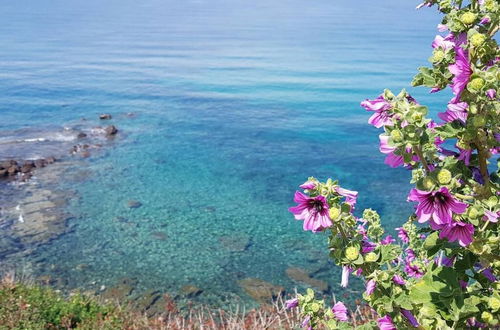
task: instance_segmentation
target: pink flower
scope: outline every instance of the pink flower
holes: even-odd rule
[[[380,330],[397,330],[397,329],[392,321],[392,318],[388,315],[385,316],[385,317],[377,319],[377,322]]]
[[[312,181],[308,181],[299,186],[300,188],[308,190],[312,190],[316,188],[316,183]]]
[[[366,288],[365,293],[367,295],[371,295],[374,291],[376,287],[376,281],[372,279],[373,280],[369,280],[366,284]]]
[[[437,34],[432,44],[432,48],[436,49],[437,48],[441,48],[445,51],[449,50],[455,47],[455,43],[448,38],[443,38],[442,36],[438,35]]]
[[[400,227],[399,227],[395,229],[398,230],[398,238],[400,238],[403,243],[408,244],[409,242],[409,238],[408,233],[404,228]]]
[[[444,112],[438,113],[439,118],[447,122],[451,122],[455,120],[458,120],[465,124],[468,114],[467,110],[469,105],[465,102],[460,102],[458,103],[450,103],[448,104],[446,112]]]
[[[341,302],[338,302],[333,306],[332,311],[336,319],[340,321],[348,321],[348,314],[347,316],[348,311],[345,305]]]
[[[472,224],[465,223],[456,221],[449,223],[441,230],[439,237],[442,239],[445,238],[451,242],[458,240],[459,244],[464,247],[470,244],[473,240],[474,228]]]
[[[350,272],[353,270],[351,268],[347,266],[343,266],[342,268],[342,272],[341,287],[347,287],[348,285]]]
[[[392,281],[396,284],[401,285],[405,285],[406,282],[405,281],[402,276],[396,274],[396,275],[393,276]]]
[[[494,223],[498,222],[498,219],[500,215],[500,211],[496,212],[491,211],[487,210],[484,213],[484,215],[483,220],[488,221]]]
[[[491,21],[490,17],[486,16],[485,16],[481,19],[480,24],[481,24],[485,25],[490,23]]]
[[[289,208],[289,211],[294,214],[295,218],[298,220],[304,220],[303,229],[317,232],[329,227],[333,225],[329,217],[329,209],[328,204],[324,196],[309,197],[302,193],[297,191],[294,197],[294,201],[299,205]]]
[[[489,89],[486,91],[486,95],[492,100],[494,100],[496,97],[496,90],[494,89]]]
[[[460,214],[464,213],[467,207],[467,204],[461,202],[454,198],[446,187],[442,187],[438,190],[429,192],[416,189],[412,189],[408,197],[408,201],[414,201],[419,202],[416,209],[416,213],[418,220],[418,222],[423,223],[431,219],[431,224],[436,230],[440,226],[451,222],[453,213]]]
[[[391,119],[393,115],[386,111],[392,108],[391,104],[384,99],[382,95],[373,100],[366,100],[361,102],[361,106],[368,111],[374,111],[375,113],[369,118],[368,123],[378,128],[379,128],[385,125],[393,125],[393,124]]]
[[[450,103],[457,103],[459,100],[462,92],[466,86],[472,73],[472,70],[469,63],[468,52],[460,47],[456,47],[455,50],[456,54],[455,63],[448,67],[449,70],[454,76],[451,87],[455,96]]]
[[[358,192],[345,189],[338,186],[336,186],[335,189],[336,192],[340,195],[346,198],[346,203],[350,205],[353,208],[355,205],[357,200]]]
[[[443,24],[438,24],[437,27],[438,31],[441,32],[447,31],[448,29],[447,25]]]
[[[462,160],[467,166],[470,165],[470,158],[472,154],[472,150],[466,149],[462,149],[457,147],[459,150],[459,155],[457,159],[460,160]]]
[[[383,245],[388,245],[395,242],[395,241],[392,237],[391,235],[387,235],[384,239],[380,241],[380,244]]]
[[[405,266],[405,272],[409,275],[407,276],[418,278],[422,277],[424,274],[424,273],[418,266],[413,264],[407,263]]]
[[[287,309],[291,309],[294,308],[298,306],[298,299],[296,298],[292,298],[294,299],[287,300],[285,303]]]

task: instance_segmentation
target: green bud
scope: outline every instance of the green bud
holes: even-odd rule
[[[389,279],[389,275],[385,272],[383,272],[379,274],[378,278],[382,281],[387,281]]]
[[[415,112],[411,115],[411,119],[416,122],[418,122],[422,120],[423,119],[423,115],[421,113]]]
[[[477,15],[471,12],[464,12],[460,17],[460,21],[465,24],[468,25],[472,24],[476,21],[477,17]]]
[[[496,236],[492,236],[488,238],[488,243],[495,244],[496,244],[500,241],[500,237]]]
[[[373,252],[369,252],[371,253],[366,254],[365,259],[366,262],[374,262],[378,260],[378,255]]]
[[[468,210],[468,216],[473,219],[477,218],[480,214],[478,210],[474,207],[470,207]]]
[[[439,183],[442,184],[447,184],[451,181],[452,177],[452,175],[450,171],[446,169],[441,169],[438,174],[437,177]]]
[[[397,286],[396,286],[393,290],[396,295],[397,295],[403,292],[403,289],[401,287]]]
[[[425,177],[423,181],[423,185],[426,190],[431,190],[435,185],[435,184],[432,178],[428,177]]]
[[[493,310],[495,310],[500,309],[500,299],[499,299],[495,297],[490,297],[488,300],[488,306]]]
[[[403,139],[403,135],[401,131],[397,129],[391,131],[390,136],[394,142],[401,142]]]
[[[345,254],[347,258],[348,259],[352,261],[356,260],[358,258],[359,254],[359,250],[357,247],[351,246],[345,250]]]
[[[486,40],[486,36],[485,35],[480,33],[475,33],[470,39],[471,44],[475,47],[478,47],[482,45],[485,41]]]
[[[483,311],[481,315],[481,319],[487,323],[490,323],[494,321],[493,315],[490,313],[486,311]]]
[[[436,50],[435,50],[432,57],[432,61],[433,63],[437,63],[444,59],[445,55],[445,52],[443,50],[439,49],[438,49]]]
[[[472,114],[477,114],[478,110],[476,105],[474,104],[470,105],[469,104],[469,108],[468,111]]]
[[[464,149],[470,149],[470,147],[468,143],[461,139],[459,141],[458,139],[457,145],[459,148]]]
[[[485,126],[486,122],[486,120],[484,116],[482,116],[478,115],[480,116],[475,116],[473,119],[473,123],[474,127],[478,128],[483,127]]]
[[[331,220],[335,220],[340,216],[341,210],[338,208],[333,207],[329,209],[329,215]]]
[[[482,78],[473,78],[467,85],[468,89],[476,90],[476,91],[481,89],[484,85],[485,82],[484,81]]]

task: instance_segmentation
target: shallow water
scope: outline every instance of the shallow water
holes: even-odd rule
[[[409,208],[405,201],[409,173],[402,169],[393,170],[383,164],[383,156],[378,151],[377,131],[366,124],[369,115],[358,106],[363,99],[376,97],[386,86],[396,91],[408,87],[420,102],[431,106],[431,113],[440,112],[450,95],[428,96],[426,89],[413,90],[408,85],[418,66],[425,65],[439,19],[432,9],[414,11],[417,2],[387,1],[245,1],[241,0],[189,1],[67,1],[57,0],[46,3],[22,0],[0,4],[0,16],[4,18],[0,30],[0,131],[13,132],[32,127],[48,132],[86,118],[96,123],[97,114],[110,113],[120,130],[116,143],[87,161],[93,173],[86,180],[58,182],[58,188],[76,190],[80,198],[72,200],[67,210],[75,217],[70,222],[70,232],[14,262],[35,276],[48,275],[64,279],[63,287],[97,289],[103,285],[108,287],[125,277],[138,279],[136,294],[155,288],[175,295],[184,284],[196,285],[204,290],[196,301],[225,307],[236,302],[254,304],[237,283],[241,278],[256,277],[290,289],[304,286],[289,279],[284,272],[290,266],[302,267],[330,284],[330,293],[342,294],[339,270],[326,260],[326,237],[302,232],[301,225],[288,212],[296,187],[312,175],[321,179],[338,178],[343,186],[360,192],[358,208],[373,207],[383,215],[385,225],[394,226],[405,221]],[[141,208],[128,208],[128,200],[141,201]]]

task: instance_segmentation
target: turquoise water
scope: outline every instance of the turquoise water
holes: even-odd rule
[[[254,303],[237,283],[241,278],[256,277],[288,288],[305,287],[289,279],[284,272],[290,266],[302,267],[330,284],[330,293],[342,294],[339,270],[327,261],[326,237],[303,232],[300,224],[287,211],[297,186],[313,175],[321,179],[338,178],[343,186],[360,192],[358,208],[373,207],[383,215],[385,225],[394,226],[405,221],[410,207],[405,204],[409,174],[403,169],[394,170],[383,164],[383,155],[378,152],[378,132],[366,123],[369,115],[358,106],[363,99],[376,97],[383,88],[406,89],[418,66],[426,65],[438,18],[432,9],[417,11],[413,1],[298,1],[231,0],[197,1],[148,0],[144,1],[53,1],[49,3],[23,0],[1,3],[0,51],[0,130],[65,125],[83,118],[95,119],[99,113],[111,113],[121,132],[113,146],[87,160],[93,175],[77,185],[70,181],[59,182],[60,188],[77,190],[79,198],[69,204],[71,231],[18,261],[20,265],[28,265],[35,276],[47,274],[64,279],[64,288],[111,286],[124,277],[137,278],[137,293],[156,288],[175,295],[183,285],[192,284],[205,290],[196,300],[217,306]],[[411,90],[419,102],[431,106],[432,114],[442,110],[450,95],[429,96],[425,89]],[[226,246],[227,238],[244,243],[244,248]],[[143,206],[133,209],[126,207],[129,200],[139,200]]]

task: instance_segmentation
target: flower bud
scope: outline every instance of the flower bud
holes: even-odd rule
[[[439,183],[442,184],[447,184],[451,181],[452,177],[452,175],[450,171],[446,169],[441,169],[438,174],[437,177]]]
[[[468,216],[473,219],[477,218],[480,214],[476,208],[474,207],[470,207],[468,210]]]
[[[432,57],[432,61],[433,63],[437,63],[444,59],[445,53],[443,50],[439,49],[435,50]]]
[[[500,299],[499,299],[495,297],[490,297],[488,300],[488,306],[493,310],[495,310],[500,309]]]
[[[492,314],[486,311],[484,311],[483,313],[482,311],[481,318],[482,320],[487,323],[490,323],[495,320],[494,319]]]
[[[403,289],[401,287],[397,286],[393,288],[393,292],[397,295],[403,292]]]
[[[475,116],[473,119],[473,123],[474,127],[478,128],[480,127],[484,127],[486,123],[486,120],[484,116],[482,116],[478,115],[480,116]]]
[[[435,185],[433,179],[429,177],[425,177],[423,181],[423,185],[425,189],[430,191]]]
[[[366,254],[365,259],[366,262],[374,262],[378,260],[378,255],[373,252],[369,252],[371,253]]]
[[[401,142],[403,139],[403,135],[401,131],[397,129],[390,131],[390,136],[394,142]]]
[[[473,24],[477,18],[477,15],[471,12],[464,12],[460,17],[460,21],[465,24],[468,25]]]
[[[423,115],[421,113],[415,112],[411,115],[411,119],[416,122],[418,122],[422,120],[423,119]]]
[[[471,80],[467,85],[468,88],[474,90],[479,90],[483,87],[485,82],[484,81],[482,78],[475,78]]]
[[[329,209],[329,215],[331,220],[335,220],[340,216],[341,210],[339,208],[333,207]]]
[[[359,250],[357,247],[351,246],[345,250],[345,254],[347,258],[348,259],[352,261],[356,260],[358,258],[359,254]]]
[[[470,149],[470,147],[468,143],[461,139],[457,141],[457,147],[458,147],[462,149],[468,149],[466,150]]]
[[[382,281],[386,281],[389,280],[389,275],[385,272],[381,272],[378,277],[378,279]]]
[[[480,33],[475,33],[470,39],[471,44],[475,47],[478,47],[482,45],[485,41],[486,40],[486,36],[485,35]]]
[[[470,104],[472,105],[469,105],[468,111],[472,114],[477,114],[478,110],[476,105],[474,104]]]
[[[500,237],[496,236],[492,236],[488,238],[488,243],[495,244],[496,244],[500,241]]]

